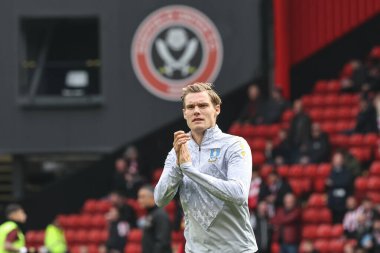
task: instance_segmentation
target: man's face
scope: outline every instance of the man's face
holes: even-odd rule
[[[138,195],[138,200],[137,198],[139,205],[143,208],[147,208],[152,207],[153,199],[154,198],[152,193],[148,190],[143,188],[139,190]]]
[[[184,117],[187,122],[188,127],[194,132],[203,133],[207,129],[215,126],[217,116],[220,112],[220,105],[213,106],[211,99],[206,90],[201,92],[193,93],[189,93],[185,98],[185,107],[183,110]]]
[[[15,221],[21,223],[25,223],[27,218],[27,216],[23,209],[20,209],[14,212],[10,215],[10,218]]]

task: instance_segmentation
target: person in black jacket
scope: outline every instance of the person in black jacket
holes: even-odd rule
[[[346,198],[351,194],[353,181],[352,173],[344,165],[344,156],[342,152],[338,151],[334,153],[332,160],[332,170],[326,182],[328,189],[328,205],[332,212],[333,216],[333,223],[341,223],[345,214],[346,210],[345,206]]]
[[[105,216],[108,223],[108,238],[105,245],[107,252],[119,253],[123,253],[126,243],[126,239],[131,229],[136,226],[136,216],[135,212],[131,206],[126,203],[124,197],[120,192],[115,191],[110,194],[109,198],[112,205],[109,211]]]
[[[260,201],[262,202],[259,202],[256,210],[251,216],[251,224],[254,230],[255,235],[257,243],[261,253],[267,253],[271,252],[271,248],[273,229],[268,213],[268,209],[267,204],[265,201]]]
[[[168,214],[161,208],[157,207],[154,200],[154,190],[152,186],[148,185],[143,185],[138,192],[138,201],[141,207],[145,208],[147,211],[147,215],[145,219],[143,227],[142,248],[143,253],[172,253],[171,244],[171,225]]]

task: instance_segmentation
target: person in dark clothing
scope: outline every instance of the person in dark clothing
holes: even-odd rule
[[[145,219],[143,227],[142,250],[143,253],[172,253],[171,244],[171,226],[168,214],[161,208],[157,207],[154,200],[154,189],[149,185],[145,185],[141,187],[138,193],[138,201],[141,207],[145,208],[148,213]]]
[[[285,129],[281,129],[278,133],[278,137],[276,139],[273,144],[273,148],[271,153],[271,157],[272,157],[274,163],[277,164],[276,161],[281,157],[283,161],[286,165],[287,164],[291,162],[291,149],[292,151],[291,143],[288,137],[287,131]]]
[[[360,103],[360,110],[357,116],[356,121],[356,125],[354,131],[354,132],[359,133],[364,133],[362,134],[373,132],[375,133],[378,132],[377,121],[377,114],[376,110],[369,101],[365,98],[361,98]]]
[[[307,154],[306,154],[309,158],[309,162],[312,163],[321,163],[329,161],[330,147],[329,139],[328,135],[321,130],[319,123],[313,123],[312,126],[311,137],[307,150]]]
[[[105,244],[107,252],[118,253],[123,253],[126,244],[126,240],[131,228],[136,227],[136,216],[134,211],[132,207],[125,203],[124,198],[121,193],[117,192],[112,192],[109,199],[113,206],[112,206],[110,210],[106,215],[106,219],[108,222],[108,238]]]
[[[257,124],[262,124],[264,121],[264,114],[265,102],[261,96],[259,87],[255,84],[253,84],[248,87],[248,97],[249,101],[248,102],[242,111],[237,121],[240,123]]]
[[[289,193],[285,195],[284,200],[284,207],[279,209],[276,213],[272,220],[272,223],[274,227],[274,240],[280,243],[281,247],[281,253],[298,253],[298,245],[301,239],[301,208],[297,204],[296,198],[293,194]]]
[[[267,204],[265,201],[260,201],[262,202],[259,202],[256,210],[251,216],[251,223],[254,230],[255,235],[257,243],[261,253],[270,253],[271,251],[271,246],[273,230],[268,213],[268,209]]]
[[[352,174],[349,170],[344,167],[344,156],[342,152],[338,151],[334,153],[332,160],[332,170],[329,177],[326,181],[326,184],[328,188],[328,205],[333,215],[333,223],[341,223],[343,219],[346,209],[345,207],[346,199],[351,193],[353,180]]]
[[[293,105],[294,116],[291,122],[289,130],[289,139],[293,148],[292,161],[297,163],[300,157],[300,153],[307,151],[307,146],[310,141],[311,137],[311,120],[309,116],[303,111],[302,102],[301,100],[296,100]]]
[[[280,207],[282,207],[283,203],[284,196],[288,193],[292,193],[292,190],[289,184],[285,181],[281,179],[277,172],[274,171],[269,174],[265,183],[261,183],[260,187],[259,196],[259,201],[263,201],[263,200],[267,201],[269,210],[269,214],[274,213],[274,210]]]
[[[279,122],[281,118],[282,114],[290,105],[288,101],[286,101],[282,95],[282,90],[279,88],[274,88],[272,91],[271,95],[271,99],[270,99],[265,103],[264,114],[264,124],[271,124]]]
[[[374,220],[372,228],[372,231],[371,231],[365,235],[363,237],[360,241],[360,243],[368,252],[375,253],[380,253],[380,221],[379,219],[375,219],[377,220]]]

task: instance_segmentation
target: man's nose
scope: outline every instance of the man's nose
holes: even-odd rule
[[[194,114],[199,114],[200,112],[200,110],[198,106],[195,106],[194,109]]]

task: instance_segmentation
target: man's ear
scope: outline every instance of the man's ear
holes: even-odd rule
[[[186,119],[185,113],[185,109],[182,109],[184,119]]]
[[[220,105],[216,105],[215,108],[217,115],[219,115],[221,110],[221,109]]]

